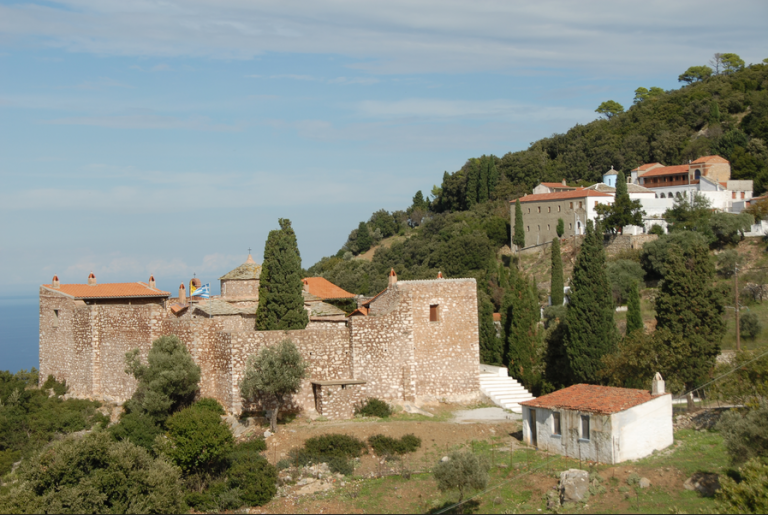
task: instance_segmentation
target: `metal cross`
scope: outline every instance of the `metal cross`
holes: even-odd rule
[[[251,248],[249,246],[248,250],[250,256],[251,253]]]

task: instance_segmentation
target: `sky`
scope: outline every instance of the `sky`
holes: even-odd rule
[[[749,64],[768,58],[768,3],[762,1],[718,2],[711,1],[549,2],[394,0],[385,1],[103,0],[0,1],[0,272],[5,298],[36,297],[38,288],[57,274],[62,283],[84,283],[92,270],[100,282],[146,281],[153,273],[160,287],[172,292],[195,275],[218,291],[218,277],[244,261],[249,249],[260,262],[266,237],[282,217],[293,221],[305,267],[337,252],[352,229],[378,209],[406,209],[417,189],[428,193],[445,172],[457,171],[469,157],[520,151],[539,139],[597,119],[596,106],[611,98],[629,107],[637,87],[678,88],[677,76],[691,65],[706,64],[715,52],[736,52]]]

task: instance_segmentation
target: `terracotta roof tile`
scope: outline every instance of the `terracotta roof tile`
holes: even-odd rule
[[[308,287],[309,293],[323,299],[355,298],[355,295],[346,291],[327,280],[321,277],[309,277],[303,279],[304,284]]]
[[[689,165],[679,165],[663,167],[654,169],[647,172],[641,176],[644,179],[648,177],[657,176],[661,176],[678,174],[687,173],[689,172]]]
[[[90,285],[86,284],[61,284],[59,288],[55,289],[50,285],[42,285],[46,288],[72,296],[78,299],[119,298],[154,297],[169,297],[171,293],[153,288],[149,288],[147,284],[140,282],[133,283],[110,283]]]
[[[570,191],[539,194],[528,195],[519,199],[521,203],[526,202],[557,200],[582,198],[589,197],[603,197],[612,198],[612,195],[605,194],[597,191],[580,188],[575,190]]]
[[[496,322],[500,322],[501,320],[501,313],[493,313],[493,321]]]
[[[656,162],[654,163],[649,163],[641,165],[631,171],[643,171],[649,169],[649,168],[661,165],[661,163]]]
[[[519,403],[532,408],[557,409],[562,409],[602,414],[610,414],[617,413],[647,402],[659,397],[659,395],[653,396],[649,391],[643,390],[583,384],[578,384],[532,400]]]
[[[729,161],[717,155],[707,156],[701,157],[691,162],[691,164],[712,163],[722,163],[729,164]]]
[[[352,312],[349,316],[354,316],[358,315],[367,316],[370,310],[366,307],[360,307]]]
[[[221,277],[220,280],[253,280],[260,279],[260,276],[262,267],[253,261],[249,253],[248,260],[236,268]]]
[[[540,184],[551,188],[568,189],[572,190],[578,188],[574,187],[568,186],[561,183],[555,182],[554,183],[550,182],[543,182]]]

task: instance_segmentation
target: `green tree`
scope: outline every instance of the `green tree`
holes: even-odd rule
[[[248,506],[260,506],[270,501],[277,492],[276,484],[278,477],[276,468],[272,465],[261,455],[254,452],[240,454],[236,457],[232,466],[227,472],[227,482],[230,489],[239,489],[241,498]]]
[[[265,247],[259,289],[259,303],[256,315],[256,330],[281,330],[304,329],[308,323],[308,315],[304,308],[301,260],[295,234],[288,219],[278,219],[281,229],[270,231]]]
[[[152,458],[146,450],[127,441],[116,442],[109,433],[101,431],[83,436],[71,436],[54,442],[44,448],[34,457],[24,460],[16,473],[18,478],[0,498],[0,513],[179,513],[186,512],[179,469],[161,458]]]
[[[677,247],[681,248],[685,253],[707,247],[708,241],[702,234],[685,230],[678,231],[661,235],[657,240],[646,243],[644,246],[640,257],[642,266],[646,273],[647,279],[662,279],[666,274],[666,264],[670,252],[672,248]]]
[[[717,428],[721,434],[732,464],[740,465],[754,458],[768,458],[768,404],[764,400],[753,409],[739,410],[733,409],[723,414],[718,423]]]
[[[490,197],[489,192],[489,163],[487,157],[483,156],[477,164],[478,172],[477,203],[484,203],[488,201]]]
[[[228,456],[232,452],[234,442],[232,434],[229,429],[223,422],[219,414],[206,408],[193,405],[174,414],[166,421],[167,433],[167,440],[158,447],[166,455],[187,474],[223,470],[226,465]]]
[[[541,317],[537,291],[535,283],[513,269],[510,279],[510,288],[503,298],[501,312],[505,338],[504,361],[512,377],[519,380],[528,390],[538,390],[540,378],[539,367],[539,352],[541,341],[541,336],[538,330]]]
[[[388,211],[382,209],[373,213],[369,221],[370,226],[374,229],[379,229],[383,237],[386,238],[390,237],[397,233],[399,229],[397,221],[394,218]]]
[[[720,476],[720,483],[721,487],[716,494],[719,511],[726,513],[768,513],[768,464],[758,459],[752,459],[732,474]],[[739,479],[733,479],[730,475],[735,476]]]
[[[739,71],[743,70],[745,66],[744,60],[740,58],[737,54],[733,53],[723,53],[720,57],[721,62],[723,67],[723,73],[729,75]]]
[[[525,235],[523,217],[522,210],[519,199],[515,201],[515,216],[514,235],[512,239],[512,243],[519,249],[525,248]]]
[[[747,313],[740,316],[740,325],[741,333],[746,339],[755,340],[762,330],[762,326],[756,314],[754,313]]]
[[[358,252],[361,254],[367,252],[371,247],[373,243],[373,239],[371,235],[365,222],[360,222],[359,227],[358,225],[357,240]]]
[[[715,125],[720,123],[720,114],[719,105],[717,101],[713,100],[710,104],[710,108],[709,121],[710,124]]]
[[[486,459],[467,451],[453,451],[448,456],[448,460],[439,462],[433,469],[433,474],[438,485],[438,489],[443,492],[453,490],[459,490],[459,498],[457,503],[461,503],[466,493],[472,490],[479,490],[484,488],[488,485],[490,465]],[[463,513],[463,508],[459,505],[459,512]]]
[[[117,441],[127,440],[134,444],[146,449],[152,451],[157,436],[162,434],[162,430],[151,417],[143,413],[135,413],[124,413],[121,417],[119,423],[110,427],[109,430]]]
[[[562,259],[559,239],[554,239],[551,248],[551,289],[550,293],[552,306],[562,306],[564,301],[564,284]]]
[[[502,354],[501,343],[496,334],[496,329],[493,318],[494,306],[491,300],[485,292],[480,291],[478,294],[478,308],[480,355],[481,363],[495,365],[502,364]]]
[[[693,199],[689,201],[687,198],[680,197],[676,198],[673,207],[667,210],[664,216],[669,224],[669,231],[672,232],[682,230],[696,232],[704,236],[708,243],[714,241],[715,237],[712,231],[710,221],[712,214],[711,204],[707,198],[695,192]]]
[[[571,284],[570,304],[567,311],[564,343],[574,381],[591,383],[598,382],[602,356],[614,352],[618,338],[618,333],[613,316],[614,310],[608,280],[606,275],[605,254],[600,236],[589,219],[587,222],[586,233],[574,267]]]
[[[626,301],[630,298],[630,291],[633,286],[643,281],[645,274],[641,265],[635,261],[622,259],[611,262],[607,266],[606,272],[614,299],[617,305],[624,305]]]
[[[563,235],[565,231],[564,226],[564,222],[562,218],[559,218],[558,221],[556,228],[556,231],[558,238],[562,238]]]
[[[413,210],[417,209],[426,210],[428,207],[428,203],[424,197],[422,191],[418,190],[414,196],[412,200],[412,206],[411,206]]]
[[[604,220],[604,226],[611,229],[616,232],[620,232],[624,226],[631,225],[642,225],[644,212],[639,200],[630,200],[625,176],[622,172],[618,172],[617,179],[615,197],[614,203],[609,205],[603,204],[598,204],[598,211],[602,216]]]
[[[700,66],[692,66],[688,68],[685,72],[678,77],[678,82],[684,82],[689,84],[702,81],[712,76],[713,72],[711,68],[705,65]]]
[[[266,397],[273,402],[270,420],[271,431],[277,432],[277,420],[279,411],[285,403],[287,397],[298,392],[302,381],[307,376],[308,367],[293,342],[287,339],[276,345],[263,348],[257,355],[252,355],[248,357],[243,378],[239,386],[241,395],[246,402],[254,402],[260,398]]]
[[[605,116],[609,119],[625,111],[622,105],[612,100],[608,100],[600,104],[600,106],[594,111]]]
[[[640,296],[639,293],[638,283],[636,281],[631,283],[631,285],[628,297],[628,304],[626,334],[628,335],[634,331],[640,330],[644,330],[644,325],[641,312]]]
[[[469,209],[476,204],[478,200],[478,191],[480,184],[480,173],[478,161],[477,159],[470,159],[465,166],[466,172],[466,190],[465,188],[466,196],[465,204]]]
[[[735,245],[744,239],[744,233],[749,231],[754,221],[754,217],[749,213],[743,212],[738,214],[718,212],[712,214],[710,218],[710,227],[713,234],[716,239],[715,243],[720,246],[731,245]]]
[[[139,358],[139,348],[126,353],[126,373],[135,377],[139,383],[132,397],[125,404],[126,412],[145,414],[157,423],[162,424],[169,415],[187,405],[191,404],[198,390],[198,383],[200,379],[200,368],[195,363],[186,346],[174,335],[160,337],[154,341],[147,357],[147,365],[142,364]]]
[[[692,248],[686,253],[681,248],[673,246],[667,255],[666,272],[655,302],[657,329],[666,329],[674,334],[682,335],[690,347],[685,369],[680,371],[684,383],[688,386],[693,386],[703,379],[715,364],[715,359],[720,352],[720,345],[725,329],[723,318],[724,308],[722,295],[713,285],[714,267],[709,257],[706,247]]]

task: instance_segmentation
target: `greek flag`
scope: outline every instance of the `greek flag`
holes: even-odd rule
[[[199,296],[203,298],[209,298],[210,296],[210,283],[205,283],[207,284],[203,285],[195,290],[191,295],[192,296]]]

